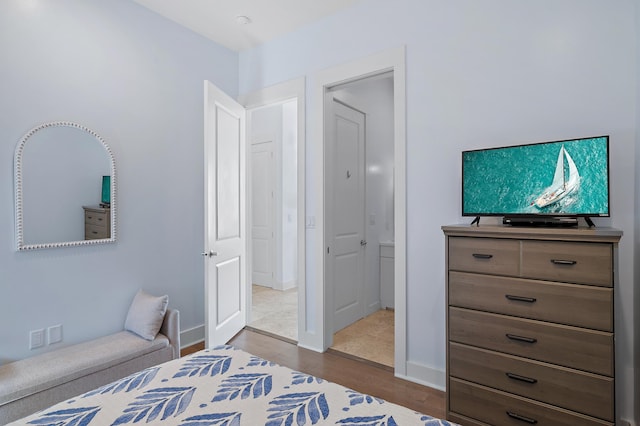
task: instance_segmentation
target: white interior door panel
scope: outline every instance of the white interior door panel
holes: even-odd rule
[[[226,343],[246,325],[246,294],[247,288],[246,245],[245,114],[244,108],[210,82],[205,81],[205,215],[205,305],[205,345],[210,347]]]

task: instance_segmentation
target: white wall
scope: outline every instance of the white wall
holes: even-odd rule
[[[298,143],[297,134],[298,119],[297,114],[297,100],[291,100],[282,104],[282,157],[281,180],[282,192],[281,215],[281,232],[280,251],[281,255],[280,266],[281,272],[280,279],[283,289],[289,289],[297,286],[297,261],[298,257],[297,250],[297,202],[298,198],[297,189],[297,147]]]
[[[240,94],[305,75],[308,93],[313,93],[316,71],[405,44],[407,63],[407,252],[408,360],[440,371],[445,369],[444,266],[444,240],[440,225],[460,222],[460,150],[605,134],[611,135],[612,218],[596,220],[598,226],[613,226],[623,230],[618,271],[620,285],[616,294],[616,358],[618,415],[631,419],[638,392],[633,387],[634,288],[635,208],[635,162],[637,120],[635,112],[638,71],[634,53],[637,49],[635,0],[544,0],[533,2],[515,2],[511,0],[401,0],[397,1],[369,0],[298,31],[240,54]],[[307,128],[307,212],[315,211],[313,158],[323,154],[315,151],[313,122]],[[307,295],[315,294],[314,263],[307,258]],[[307,228],[308,245],[322,236]],[[307,97],[307,116],[312,116],[313,98]]]
[[[635,375],[634,380],[636,392],[635,401],[636,424],[640,424],[640,333],[640,289],[636,283],[634,292],[633,319],[635,336],[634,340],[635,362]],[[636,118],[635,127],[635,138],[636,142],[635,159],[635,171],[634,182],[640,182],[640,171],[638,167],[640,163],[640,74],[640,43],[636,43],[636,79],[635,83],[636,97],[636,101],[633,114]],[[640,240],[640,185],[636,185],[635,195],[634,230],[634,246],[637,247]],[[640,35],[640,0],[635,0],[635,32],[634,39],[637,40]],[[634,256],[634,277],[640,277],[640,256]]]
[[[168,294],[171,306],[180,309],[182,330],[201,327],[204,321],[202,248],[203,233],[203,80],[209,79],[235,98],[238,87],[238,54],[198,36],[128,0],[91,1],[81,0],[4,0],[0,2],[0,112],[0,337],[0,363],[40,352],[28,350],[28,331],[62,323],[64,345],[122,330],[129,303],[140,286],[153,294]],[[18,141],[31,128],[42,123],[59,120],[75,121],[99,133],[113,149],[118,175],[118,243],[98,246],[19,252],[14,251],[13,154]]]

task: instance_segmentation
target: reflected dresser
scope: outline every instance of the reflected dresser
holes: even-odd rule
[[[111,226],[110,213],[110,208],[105,208],[97,206],[83,206],[84,212],[85,240],[100,239],[105,239],[110,238],[111,233],[110,224]]]

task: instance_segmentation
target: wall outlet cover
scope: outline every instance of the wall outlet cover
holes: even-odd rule
[[[45,330],[43,329],[36,329],[38,330],[34,330],[30,331],[29,349],[31,350],[39,348],[44,346],[45,344]]]
[[[49,344],[59,343],[63,340],[62,333],[62,325],[56,325],[52,326],[47,329],[48,335],[48,340]]]

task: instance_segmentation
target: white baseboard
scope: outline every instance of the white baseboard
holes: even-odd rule
[[[292,289],[296,287],[297,287],[297,281],[295,280],[290,281],[286,282],[282,282],[280,281],[274,280],[273,289],[276,290],[284,291]]]
[[[198,326],[185,330],[181,331],[180,336],[181,345],[181,349],[205,341],[205,327],[203,323],[202,325]]]
[[[367,316],[372,314],[382,309],[382,307],[380,301],[377,301],[367,306],[366,313]]]
[[[420,364],[412,362],[407,362],[406,366],[407,376],[399,375],[395,375],[397,377],[435,389],[442,391],[446,391],[446,376],[445,371],[436,369]]]

